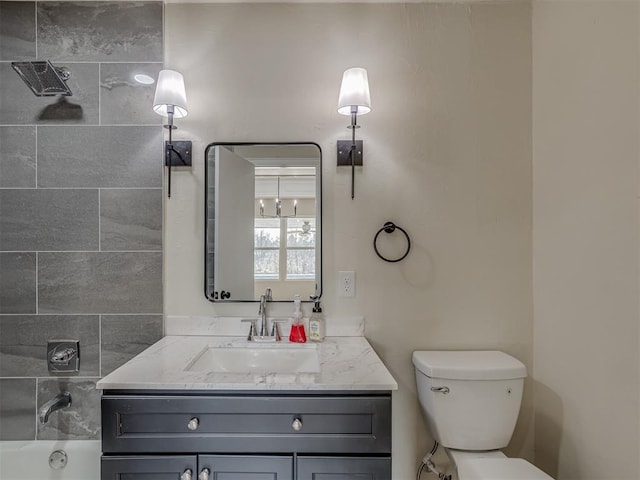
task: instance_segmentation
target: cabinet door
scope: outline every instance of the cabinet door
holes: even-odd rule
[[[192,480],[196,478],[197,457],[193,455],[189,456],[179,456],[164,455],[160,456],[103,456],[101,459],[101,480],[186,480],[191,476]]]
[[[297,480],[391,480],[391,459],[386,457],[302,457],[299,456],[297,460]]]
[[[209,470],[209,480],[293,480],[293,458],[290,456],[247,456],[199,455],[199,474],[205,469]]]

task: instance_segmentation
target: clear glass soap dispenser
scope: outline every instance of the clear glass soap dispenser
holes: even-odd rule
[[[314,305],[311,316],[309,322],[309,340],[316,342],[320,342],[324,340],[325,336],[325,322],[324,317],[322,313],[322,309],[320,305],[320,301],[319,297],[314,297]]]

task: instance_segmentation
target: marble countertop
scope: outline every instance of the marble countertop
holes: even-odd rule
[[[188,368],[209,348],[230,347],[245,347],[268,348],[268,344],[250,344],[245,337],[211,336],[174,336],[165,337],[97,383],[97,388],[105,390],[137,389],[164,390],[303,390],[366,390],[375,391],[397,390],[397,384],[369,343],[364,337],[327,337],[323,342],[302,344],[304,348],[317,349],[319,364],[319,373],[224,373],[205,371],[193,371]],[[300,345],[283,341],[277,348],[292,348]]]

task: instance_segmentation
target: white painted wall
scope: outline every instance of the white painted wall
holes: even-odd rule
[[[535,1],[533,5],[533,52],[534,290],[535,462],[557,479],[629,480],[640,478],[638,426],[639,415],[638,264],[638,186],[640,87],[639,64],[640,3],[634,1]]]
[[[416,349],[455,348],[496,348],[508,351],[532,367],[531,110],[531,6],[525,2],[464,4],[216,5],[166,5],[166,65],[184,73],[190,106],[189,117],[179,120],[175,138],[194,140],[194,166],[191,172],[174,172],[172,198],[166,202],[165,263],[165,311],[167,315],[256,314],[257,305],[212,305],[203,297],[203,153],[206,143],[217,141],[316,141],[323,148],[324,309],[327,316],[362,314],[367,318],[366,335],[397,380],[400,388],[393,400],[393,479],[414,479],[418,460],[430,445],[416,400],[411,352]],[[357,172],[355,201],[350,198],[350,168],[336,169],[336,139],[349,139],[348,118],[337,115],[336,106],[342,71],[355,65],[368,68],[374,112],[360,118],[358,136],[365,141],[365,167]],[[378,260],[371,245],[374,234],[389,219],[408,230],[414,243],[410,257],[397,265]],[[509,453],[531,458],[533,450],[532,382],[527,382],[523,410]],[[358,295],[352,300],[335,295],[338,270],[356,270]],[[282,304],[275,312],[289,313],[291,306]]]

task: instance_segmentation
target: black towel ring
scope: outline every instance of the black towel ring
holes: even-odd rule
[[[374,238],[373,245],[375,251],[378,256],[383,260],[387,262],[393,263],[398,262],[402,260],[409,254],[411,247],[411,241],[409,236],[407,232],[402,228],[396,225],[392,222],[386,222],[382,228],[378,230]],[[400,230],[405,236],[407,241],[407,248],[405,253],[400,257],[396,259],[389,259],[385,257],[378,251],[377,244],[378,237],[382,231],[389,233],[393,233],[396,229]]]

